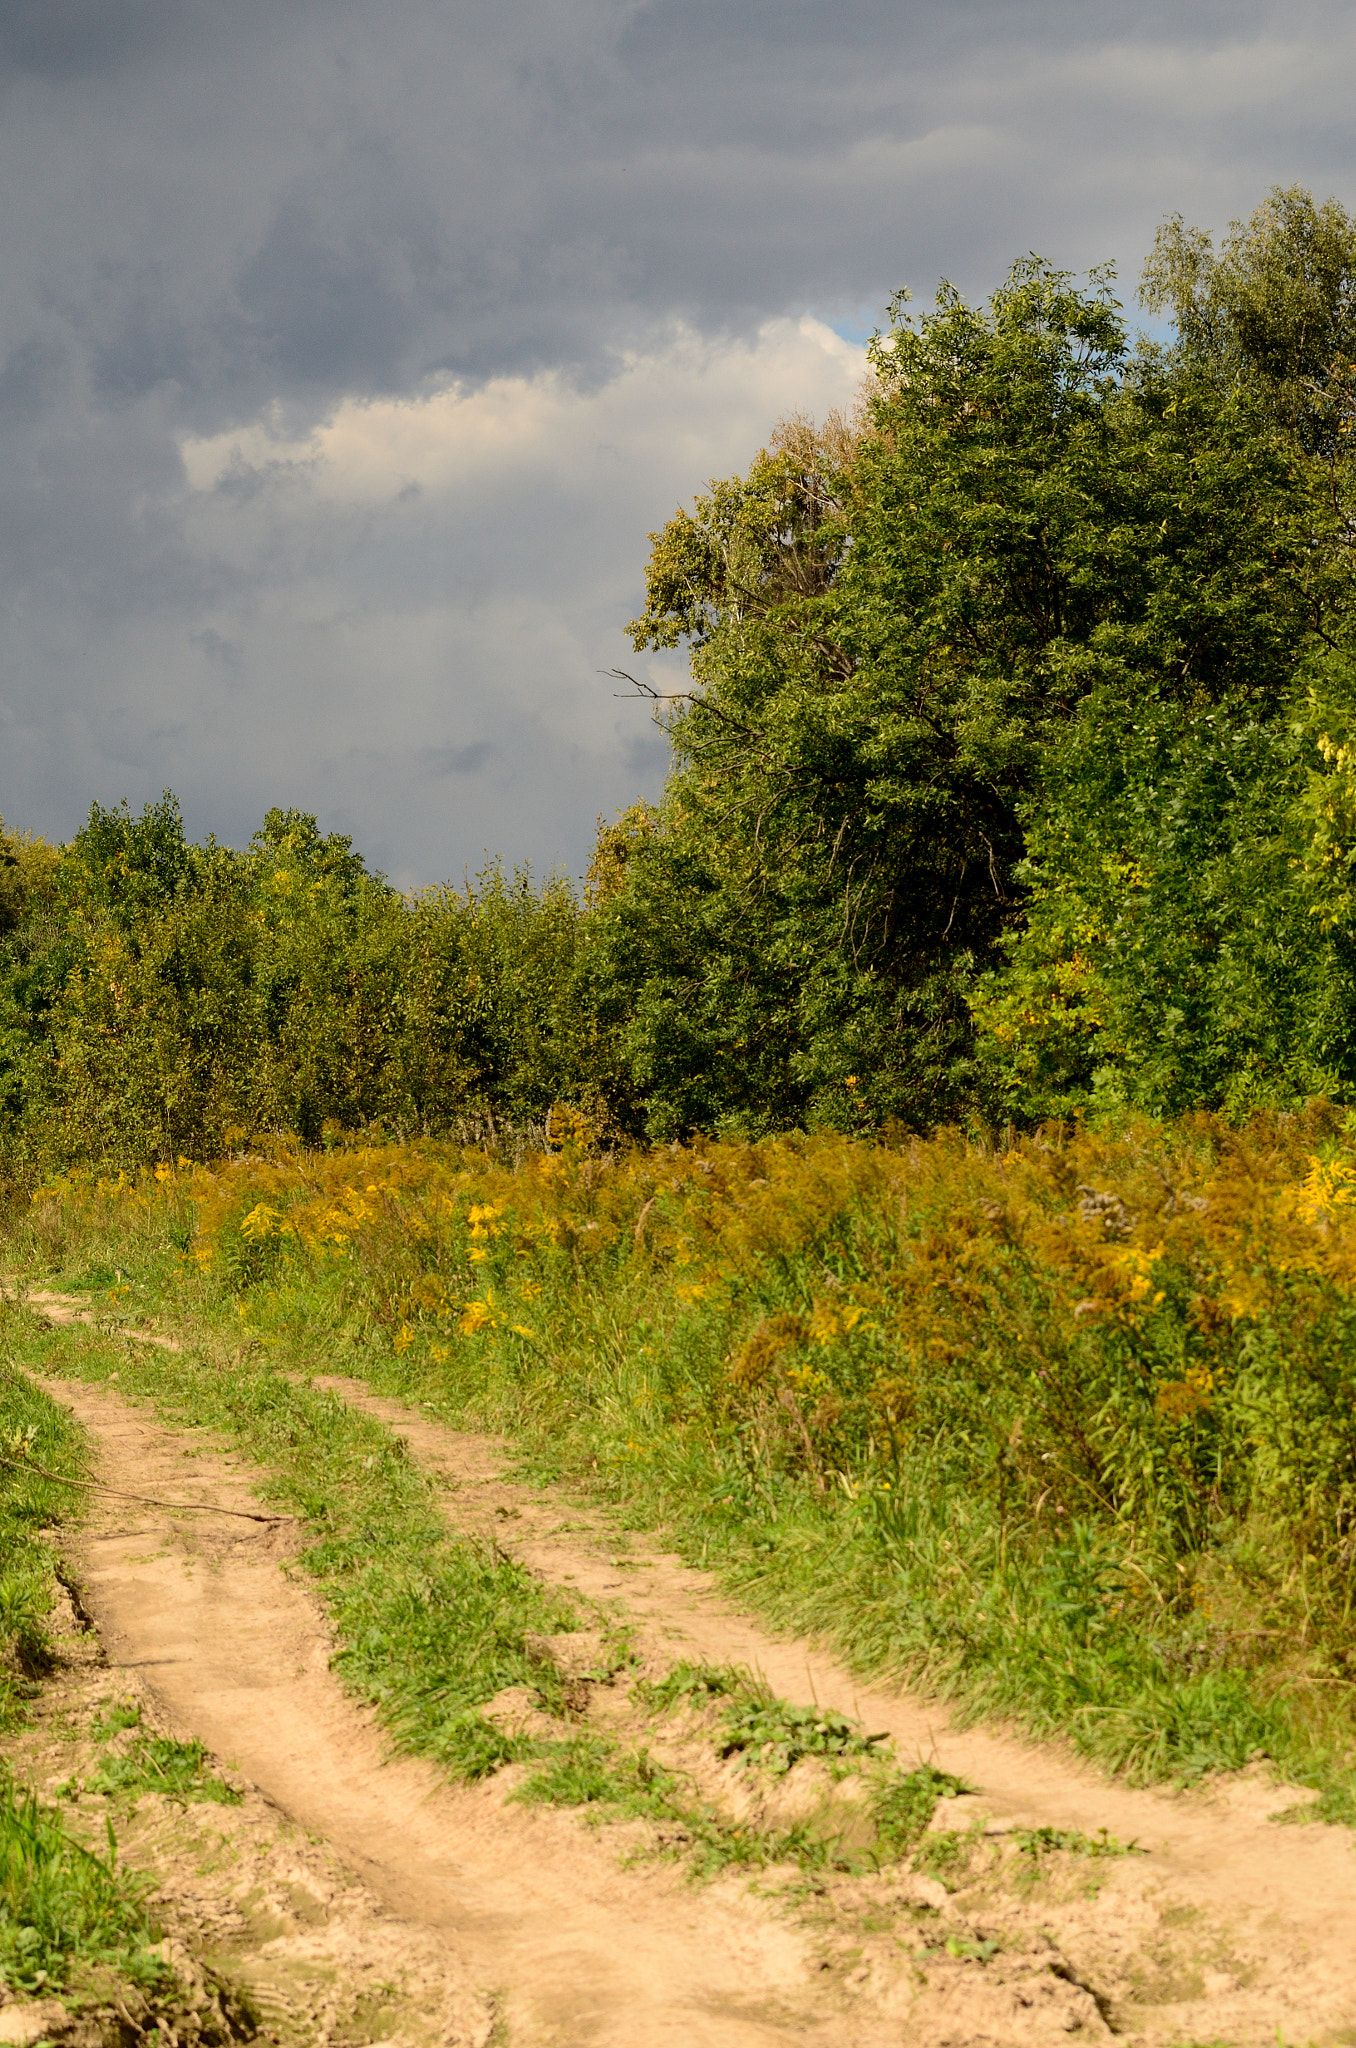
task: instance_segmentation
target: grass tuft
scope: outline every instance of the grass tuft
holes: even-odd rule
[[[93,1853],[74,1840],[55,1813],[5,1775],[0,1778],[0,1977],[12,1993],[59,1992],[69,1984],[73,1965],[109,1964],[126,1980],[144,1988],[164,1983],[170,1974],[152,1946],[157,1935],[146,1910],[143,1884],[118,1867],[112,1829],[106,1856]]]
[[[154,1793],[181,1804],[201,1802],[238,1804],[242,1793],[209,1770],[206,1746],[196,1739],[187,1742],[151,1734],[142,1728],[140,1705],[130,1702],[114,1702],[106,1713],[95,1717],[91,1728],[96,1740],[108,1746],[106,1755],[93,1775],[60,1788],[67,1797],[85,1791],[133,1802],[143,1793]]]

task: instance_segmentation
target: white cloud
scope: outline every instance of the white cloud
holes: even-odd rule
[[[742,463],[751,451],[749,435],[764,432],[780,411],[848,404],[864,373],[864,352],[822,322],[809,318],[769,321],[750,339],[713,340],[679,325],[656,348],[626,351],[602,386],[582,389],[561,372],[496,378],[472,389],[460,383],[412,398],[347,399],[303,439],[289,439],[279,409],[272,409],[241,430],[180,440],[185,472],[195,491],[225,490],[238,499],[248,487],[273,486],[294,498],[298,483],[327,503],[376,504],[416,489],[444,493],[488,484],[498,494],[516,480],[578,480],[580,469],[615,455],[639,473],[695,462]]]

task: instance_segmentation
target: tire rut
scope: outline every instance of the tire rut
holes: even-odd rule
[[[420,1760],[390,1756],[377,1724],[345,1694],[328,1667],[333,1643],[316,1604],[285,1568],[299,1538],[284,1526],[229,1523],[101,1500],[75,1543],[83,1603],[94,1618],[109,1657],[134,1675],[170,1728],[202,1740],[308,1831],[327,1841],[392,1913],[441,1933],[469,1981],[496,1993],[514,2048],[778,2048],[794,2043],[836,2048],[873,2039],[828,2012],[807,1945],[773,1910],[727,1884],[696,1893],[667,1869],[620,1870],[608,1844],[559,1812],[504,1807],[497,1787],[454,1788]],[[249,1505],[252,1472],[225,1452],[161,1426],[112,1391],[49,1377],[44,1383],[96,1439],[101,1473],[114,1485],[232,1507]]]
[[[443,1510],[456,1527],[488,1537],[547,1580],[570,1587],[623,1619],[644,1658],[661,1669],[679,1657],[749,1666],[781,1696],[833,1708],[891,1736],[904,1763],[928,1760],[972,1784],[994,1829],[1049,1828],[1094,1836],[1100,1828],[1149,1852],[1111,1866],[1092,1907],[1079,1903],[1046,1916],[1076,1982],[1118,1988],[1115,2000],[1093,1988],[1099,2006],[1122,2013],[1119,2026],[1141,2039],[1276,2040],[1278,2027],[1317,2040],[1356,2021],[1356,1842],[1348,1829],[1318,1824],[1276,1824],[1273,1815],[1299,1797],[1258,1769],[1191,1791],[1134,1788],[1109,1779],[1060,1748],[985,1728],[956,1728],[945,1709],[879,1684],[864,1684],[824,1647],[763,1629],[721,1594],[715,1578],[611,1523],[558,1488],[528,1486],[504,1474],[510,1447],[492,1438],[451,1429],[351,1378],[317,1374],[310,1381],[386,1424],[404,1439],[412,1456],[444,1483]]]

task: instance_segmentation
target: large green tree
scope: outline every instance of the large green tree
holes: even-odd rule
[[[1356,731],[1356,665],[1352,658],[1356,308],[1356,225],[1340,206],[1292,189],[1277,191],[1215,251],[1208,236],[1174,218],[1162,228],[1145,273],[1144,298],[1175,317],[1175,344],[1143,356],[1140,381],[1201,420],[1209,462],[1218,461],[1222,431],[1244,423],[1251,448],[1242,487],[1266,514],[1256,480],[1267,470],[1284,485],[1269,492],[1272,543],[1263,518],[1243,550],[1273,583],[1271,637],[1253,649],[1243,637],[1239,670],[1223,689],[1198,676],[1187,690],[1094,691],[1081,706],[1023,807],[1025,906],[1006,937],[1007,966],[980,990],[981,1050],[1008,1103],[1030,1116],[1106,1097],[1167,1111],[1203,1103],[1241,1110],[1254,1102],[1356,1091],[1356,897],[1353,893],[1353,735]],[[1193,479],[1192,513],[1215,522]],[[1234,545],[1220,550],[1221,566],[1241,559]]]
[[[693,686],[668,717],[675,764],[658,829],[646,835],[608,912],[608,960],[650,1129],[896,1118],[920,1126],[975,1108],[1002,1115],[1021,1090],[986,1021],[978,1046],[971,1006],[997,970],[1033,979],[1029,962],[1005,966],[1004,944],[1027,928],[1028,838],[1046,792],[1067,776],[1072,734],[1113,732],[1139,710],[1182,730],[1209,712],[1270,722],[1287,701],[1323,595],[1312,569],[1310,486],[1302,455],[1242,387],[1178,351],[1133,350],[1107,274],[1085,286],[1031,258],[980,308],[944,285],[931,312],[911,319],[901,301],[871,350],[872,382],[857,420],[819,435],[794,422],[741,478],[718,484],[655,536],[637,646],[689,646]]]

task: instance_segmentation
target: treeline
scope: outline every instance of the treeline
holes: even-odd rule
[[[599,1063],[576,989],[581,910],[569,887],[490,872],[471,890],[435,889],[409,900],[368,869],[343,835],[322,835],[309,815],[273,810],[244,852],[187,840],[177,804],[169,794],[140,815],[94,807],[85,828],[60,850],[9,839],[8,893],[0,907],[0,1115],[10,1172],[80,1159],[120,1162],[214,1156],[258,1132],[288,1129],[314,1142],[328,1126],[382,1126],[396,1133],[474,1131],[487,1117],[529,1122]]]
[[[663,801],[603,829],[585,891],[493,870],[474,887],[402,898],[309,817],[273,811],[246,851],[188,844],[171,798],[140,816],[99,809],[67,848],[7,839],[0,850],[0,1141],[10,1162],[211,1154],[235,1131],[379,1124],[406,1134],[539,1119],[561,1098],[614,1129],[644,1135],[1018,1123],[1123,1103],[1158,1114],[1351,1097],[1356,1074],[1356,219],[1295,189],[1276,192],[1218,248],[1177,218],[1161,229],[1140,296],[1176,325],[1171,346],[1134,339],[1106,273],[1083,283],[1030,258],[979,308],[946,286],[921,317],[894,303],[855,417],[784,423],[744,476],[717,483],[654,537],[637,647],[688,646],[693,688],[667,718],[673,765]]]

